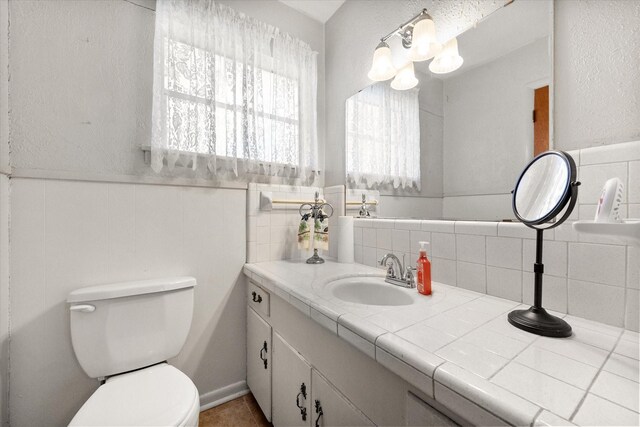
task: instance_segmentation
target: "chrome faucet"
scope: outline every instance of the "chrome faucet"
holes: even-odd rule
[[[404,266],[405,254],[401,263],[400,259],[392,253],[386,253],[380,261],[380,266],[387,266],[387,274],[385,280],[387,283],[408,288],[415,288],[416,286],[415,268]],[[391,260],[391,262],[387,261]],[[397,267],[397,269],[393,267]]]
[[[370,217],[370,213],[367,207],[366,198],[366,197],[365,193],[362,193],[362,202],[361,207],[359,213],[359,217],[361,218]]]

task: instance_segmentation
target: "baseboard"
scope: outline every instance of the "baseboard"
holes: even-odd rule
[[[212,408],[249,393],[246,381],[243,380],[212,391],[200,395],[200,411],[203,411]]]

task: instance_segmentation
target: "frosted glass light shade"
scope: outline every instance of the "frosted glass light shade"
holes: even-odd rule
[[[424,18],[416,23],[413,28],[411,46],[408,55],[409,59],[415,62],[424,61],[432,58],[442,51],[442,45],[436,40],[435,24],[430,18]]]
[[[391,51],[388,44],[382,41],[377,47],[374,53],[372,66],[368,74],[369,79],[376,81],[384,81],[396,76],[397,71],[393,65],[392,60]]]
[[[409,62],[398,71],[394,79],[391,83],[391,87],[396,90],[406,90],[410,89],[414,87],[418,84],[418,80],[415,76],[413,62]]]
[[[438,54],[430,64],[429,68],[432,73],[439,74],[445,74],[456,70],[462,66],[463,62],[463,58],[459,55],[458,48],[457,39],[453,38],[445,43],[441,53]]]

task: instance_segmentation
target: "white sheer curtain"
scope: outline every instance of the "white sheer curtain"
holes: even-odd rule
[[[151,157],[152,168],[158,173],[166,163],[170,170],[177,163],[195,168],[202,157],[211,173],[245,178],[250,173],[304,178],[303,182],[313,181],[318,170],[317,125],[317,54],[305,43],[281,32],[277,28],[248,17],[212,0],[158,0],[156,8]]]
[[[395,188],[414,188],[420,190],[420,132],[418,90],[397,91],[390,88],[387,83],[377,83],[366,88],[346,101],[346,164],[348,180],[357,184],[364,184],[369,188],[381,185],[391,185]]]

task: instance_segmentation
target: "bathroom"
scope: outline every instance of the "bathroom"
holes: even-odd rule
[[[100,0],[0,0],[0,418],[3,426],[40,426],[77,425],[196,425],[188,411],[205,425],[638,425],[640,276],[640,231],[631,219],[640,217],[640,4],[637,0],[375,0]],[[189,295],[184,309],[153,311],[189,322],[178,351],[104,376],[87,374],[73,320],[94,316],[95,301],[81,301],[82,292],[113,284],[130,291],[142,284],[157,286],[149,295]],[[287,103],[251,116],[275,118],[268,132],[235,122],[238,102],[187,92],[219,83],[175,78],[172,88],[164,88],[166,69],[176,63],[160,61],[173,34],[175,54],[203,55],[208,46],[217,54],[212,64],[232,58],[212,76],[236,80],[232,67],[256,60],[266,69],[281,67],[270,57],[243,55],[242,49],[264,49],[272,55],[296,55],[294,68],[261,76]],[[565,222],[544,232],[543,272],[536,266],[537,232],[517,220],[512,204],[517,178],[537,153],[532,115],[534,90],[548,86],[546,142],[576,175]],[[355,167],[358,157],[385,162],[375,149],[354,150],[349,105],[378,88],[391,96],[413,95],[413,133],[395,139],[402,161],[390,166],[413,174],[380,176]],[[170,368],[195,394],[188,409],[177,407],[171,421],[161,419],[168,398],[141,391],[128,409],[99,402],[100,392],[120,379]],[[400,25],[414,25],[430,16],[440,45],[456,39],[462,66],[444,75],[430,69],[431,60],[407,62]],[[165,99],[215,101],[216,109],[196,110],[207,120],[218,114],[227,118],[197,130],[197,148],[182,146],[177,122],[161,121]],[[509,315],[537,304],[534,281],[543,277],[541,305],[572,328],[569,336],[552,338],[514,326]],[[432,296],[384,281],[389,269],[379,261],[390,252],[398,257],[391,267],[416,266],[421,241],[428,241]],[[604,184],[613,177],[623,182],[619,222],[596,225],[594,217]],[[378,45],[386,35],[396,74],[384,79],[372,73],[372,61],[388,53]],[[252,131],[272,135],[262,149],[271,153],[259,160],[248,147]],[[508,90],[520,75],[525,104],[506,101]],[[480,103],[481,121],[452,116]],[[314,204],[324,205],[318,234],[313,217],[303,222],[300,214],[318,212]],[[339,280],[353,282],[356,293],[335,294]],[[306,239],[297,237],[302,223],[313,229]],[[191,42],[192,30],[215,33]],[[150,332],[159,333],[165,324],[149,322]],[[480,86],[462,80],[473,71]],[[496,72],[499,61],[510,66],[507,73]],[[492,90],[481,103],[481,88]],[[471,96],[454,106],[455,96]]]

